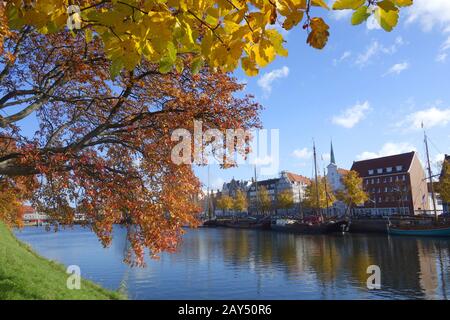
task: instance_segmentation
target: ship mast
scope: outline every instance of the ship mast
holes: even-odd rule
[[[428,170],[429,179],[432,196],[433,208],[434,213],[436,221],[438,221],[438,217],[436,205],[434,188],[433,183],[431,167],[429,154],[428,141],[428,140],[424,126],[422,122],[422,127],[424,130],[424,139],[426,151],[427,160]]]
[[[313,145],[314,163],[315,178],[316,190],[316,206],[317,204],[316,210],[318,216],[322,216],[321,211],[320,213],[319,186],[318,182],[317,163],[317,158],[315,142],[313,140]]]
[[[213,218],[211,217],[210,206],[210,168],[208,163],[207,172],[207,190],[206,205],[208,217],[209,219]]]
[[[259,200],[258,187],[257,174],[257,170],[256,165],[255,163],[254,170],[255,187],[256,203],[256,210],[258,216],[259,214]]]

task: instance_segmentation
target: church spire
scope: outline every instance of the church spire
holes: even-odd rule
[[[334,152],[332,140],[331,142],[331,146],[330,159],[330,163],[332,164],[336,164]]]

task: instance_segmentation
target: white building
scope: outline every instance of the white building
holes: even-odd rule
[[[327,167],[327,179],[330,184],[333,191],[335,193],[343,188],[342,177],[348,173],[349,171],[345,169],[339,168],[336,163],[334,151],[332,142],[331,141],[330,163]],[[346,207],[344,203],[340,201],[336,201],[333,205],[330,214],[333,215],[344,215]]]

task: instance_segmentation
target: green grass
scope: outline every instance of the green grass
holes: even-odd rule
[[[81,279],[81,290],[69,290],[66,285],[68,275],[64,266],[60,264],[41,257],[31,250],[29,246],[19,241],[4,224],[0,222],[0,300],[20,299],[61,300],[97,300],[124,299],[125,297],[117,292],[107,290],[89,281]]]

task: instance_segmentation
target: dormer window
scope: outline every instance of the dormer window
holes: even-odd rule
[[[369,175],[373,175],[374,174],[374,170],[370,170],[368,171]]]
[[[377,173],[380,174],[384,173],[383,172],[383,170],[384,169],[381,168],[377,169]]]
[[[391,173],[393,168],[391,167],[387,167],[386,170],[387,173]]]
[[[399,172],[403,170],[403,167],[400,165],[396,166],[397,173],[398,172]]]

